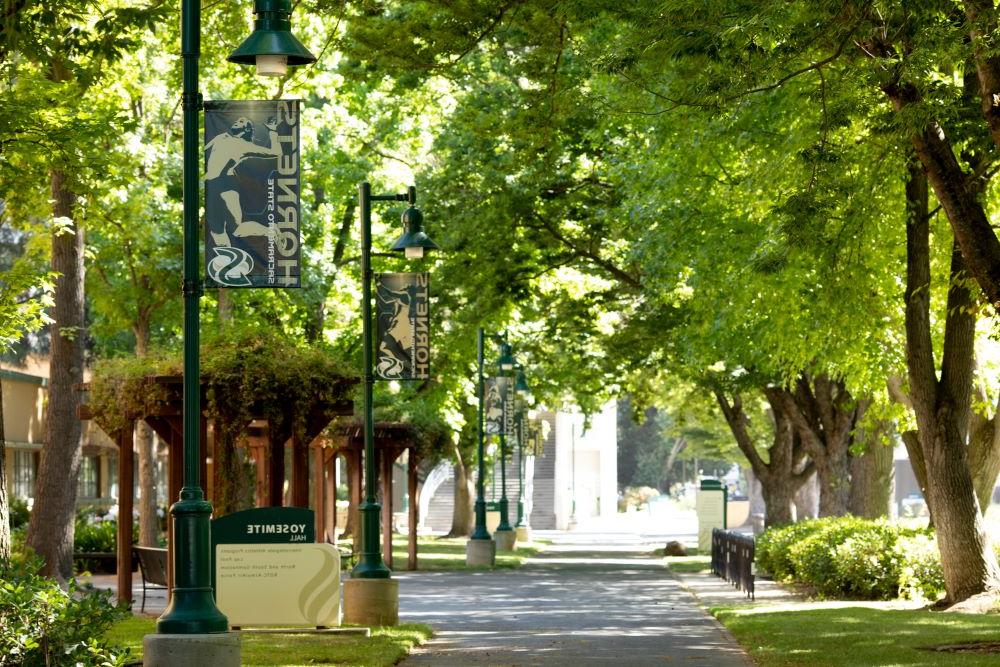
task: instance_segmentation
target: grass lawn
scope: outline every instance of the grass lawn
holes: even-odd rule
[[[418,537],[418,570],[429,571],[481,569],[490,569],[483,567],[471,568],[465,564],[467,538]],[[541,543],[535,542],[528,545],[517,545],[514,552],[496,552],[495,568],[519,568],[528,557],[538,554],[543,548]],[[406,568],[407,556],[405,537],[399,538],[394,537],[393,549],[394,569],[401,571]]]
[[[426,625],[404,624],[396,627],[373,628],[371,637],[326,635],[245,634],[241,636],[241,661],[243,665],[277,666],[340,665],[381,667],[393,665],[406,655],[412,647],[426,641],[432,634]],[[115,625],[108,633],[108,638],[112,643],[130,648],[130,661],[141,659],[143,636],[155,632],[155,619],[133,617]]]
[[[701,555],[695,554],[686,556],[668,556],[664,557],[664,563],[668,569],[676,573],[706,573],[711,571],[711,557],[708,555]]]
[[[814,602],[765,607],[717,607],[711,611],[735,636],[750,653],[756,664],[763,667],[807,665],[811,667],[842,666],[957,666],[1000,665],[1000,654],[950,653],[920,650],[924,647],[986,640],[995,641],[1000,637],[1000,616],[969,615],[889,608],[892,603]]]

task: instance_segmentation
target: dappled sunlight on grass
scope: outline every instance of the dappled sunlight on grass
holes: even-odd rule
[[[795,602],[754,608],[750,606],[716,608],[712,611],[749,651],[758,664],[764,666],[915,665],[919,666],[954,665],[972,666],[1000,664],[1000,655],[950,654],[924,650],[932,646],[996,639],[1000,617],[951,614],[921,610],[913,602],[866,603],[833,601],[829,602]]]

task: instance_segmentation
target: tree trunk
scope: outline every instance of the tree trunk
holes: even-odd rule
[[[793,523],[795,518],[793,514],[794,497],[799,486],[794,477],[786,476],[769,476],[767,480],[758,476],[760,482],[765,504],[765,527],[769,528]]]
[[[996,558],[989,543],[969,467],[966,437],[970,421],[972,382],[974,367],[975,313],[973,296],[961,281],[965,264],[957,243],[953,250],[945,318],[945,328],[940,377],[936,371],[932,346],[929,308],[931,279],[926,180],[922,171],[911,163],[907,187],[907,278],[905,291],[907,355],[911,402],[918,426],[917,435],[926,474],[926,498],[934,520],[948,600],[956,603],[996,586],[1000,578]]]
[[[463,537],[471,535],[474,523],[473,500],[473,487],[472,476],[462,460],[460,454],[456,451],[456,462],[453,466],[454,474],[452,525],[447,537]]]
[[[156,460],[154,435],[152,429],[142,420],[137,420],[134,437],[138,457],[140,498],[138,504],[139,516],[139,545],[144,546],[158,546],[160,533],[157,512],[157,490],[155,468]]]
[[[158,546],[160,533],[157,512],[156,458],[154,432],[143,419],[136,421],[134,440],[138,456],[139,480],[139,545],[153,547]],[[139,317],[133,328],[136,339],[136,356],[141,358],[147,356],[150,334],[150,327],[148,319]]]
[[[805,462],[805,450],[800,438],[792,427],[775,392],[780,390],[769,388],[763,390],[771,406],[773,421],[773,439],[768,451],[768,462],[763,460],[750,434],[748,417],[744,411],[741,397],[737,393],[730,399],[720,389],[713,392],[741,451],[747,458],[755,475],[760,482],[765,503],[765,526],[769,527],[787,524],[793,521],[792,505],[795,493],[814,472],[813,464]]]
[[[74,219],[67,229],[53,233],[51,267],[58,275],[53,296],[49,385],[46,419],[46,444],[41,453],[36,488],[36,495],[28,531],[27,543],[44,561],[42,573],[64,581],[72,575],[72,562],[76,491],[82,452],[81,423],[76,414],[79,397],[73,387],[83,381],[84,305],[84,246],[82,229]],[[73,220],[74,195],[68,189],[65,174],[54,169],[50,174],[54,217]]]
[[[5,430],[3,406],[3,393],[2,382],[0,382],[0,569],[9,563],[11,552],[11,541],[9,511],[9,501],[7,493],[6,464]]]
[[[871,519],[881,518],[890,515],[890,506],[893,501],[894,489],[894,464],[893,449],[891,445],[871,440],[867,444],[867,450],[861,455],[851,457],[851,491],[849,507],[850,513],[856,516]]]
[[[818,474],[813,474],[798,490],[793,498],[793,503],[795,510],[795,520],[800,521],[817,518],[820,514],[821,497],[822,497]]]
[[[820,488],[819,517],[842,516],[847,513],[850,497],[850,450],[854,442],[855,428],[867,408],[869,401],[855,399],[847,390],[842,380],[833,380],[825,374],[812,375],[803,371],[792,389],[773,389],[774,394],[798,432],[810,457],[815,464]]]
[[[1000,416],[1000,404],[995,409],[992,418],[986,418],[977,414],[973,416],[969,439],[969,465],[980,508],[984,513],[991,504],[994,490],[1000,471],[1000,429],[997,429],[997,420]]]

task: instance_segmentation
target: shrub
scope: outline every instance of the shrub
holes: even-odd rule
[[[72,580],[67,591],[62,590],[56,581],[39,575],[41,561],[35,557],[0,569],[0,667],[40,667],[48,665],[79,665],[85,667],[111,667],[124,665],[128,654],[127,649],[115,649],[108,646],[103,637],[112,624],[129,615],[128,609],[111,605],[109,591],[82,590]]]
[[[824,594],[867,599],[893,599],[898,597],[903,558],[897,546],[898,535],[896,529],[883,523],[875,523],[857,527],[856,531],[839,545],[834,547],[835,577],[816,587]]]
[[[74,539],[74,552],[116,552],[117,540],[117,521],[106,521],[92,524],[80,521],[76,521]]]
[[[795,578],[804,583],[814,586],[821,595],[835,595],[840,589],[837,570],[837,548],[851,537],[865,529],[870,522],[852,517],[815,519],[817,529],[803,539],[792,545],[789,550],[789,557],[792,563]]]
[[[760,568],[770,571],[776,579],[790,580],[810,585],[820,596],[871,599],[890,599],[900,596],[934,600],[943,593],[943,578],[936,543],[932,533],[922,530],[910,530],[886,523],[850,517],[838,517],[813,520],[769,530],[758,538],[756,556]]]
[[[923,599],[932,601],[941,597],[945,592],[943,575],[938,548],[934,536],[923,531],[909,534],[901,534],[898,545],[902,560],[899,584],[899,595],[911,599]]]
[[[816,520],[809,520],[797,523],[768,529],[756,540],[755,559],[759,568],[769,573],[777,580],[795,579],[795,568],[790,557],[790,550],[793,545],[820,529],[821,523]]]
[[[28,507],[27,502],[21,499],[15,499],[10,500],[9,507],[9,523],[12,530],[20,528],[28,523],[30,517],[30,513]]]

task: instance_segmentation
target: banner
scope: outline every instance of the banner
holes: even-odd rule
[[[376,350],[375,359],[376,377],[385,380],[429,380],[429,273],[388,273],[375,275],[376,311]]]
[[[513,391],[507,391],[509,380],[504,377],[493,377],[484,379],[483,388],[483,435],[499,435],[503,433],[510,435],[508,415],[513,413],[505,410],[508,394],[513,395]]]
[[[485,378],[484,385],[484,435],[500,435],[504,425],[504,401],[506,378],[498,377]]]
[[[515,398],[516,392],[512,390],[504,392],[503,414],[504,426],[504,433],[509,443],[515,443],[517,436],[516,425]]]
[[[300,287],[300,185],[299,100],[273,100],[269,101],[205,101],[205,254],[207,287]]]

